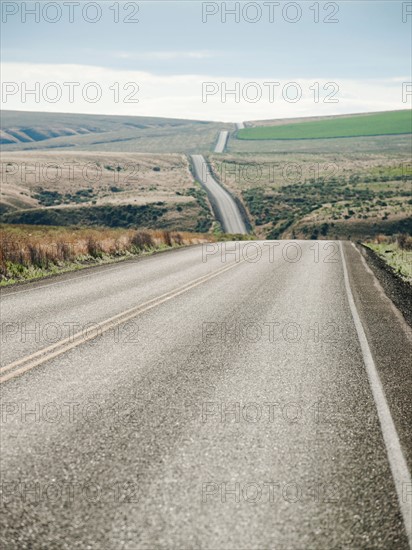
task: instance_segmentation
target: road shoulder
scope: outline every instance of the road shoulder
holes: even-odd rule
[[[387,295],[376,277],[357,248],[350,242],[343,243],[350,284],[355,302],[376,366],[404,453],[410,472],[412,468],[412,436],[411,432],[412,420],[412,366],[411,362],[412,352],[412,330],[406,322],[402,314]]]

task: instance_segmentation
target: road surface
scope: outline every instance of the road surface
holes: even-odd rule
[[[229,131],[220,131],[218,138],[217,144],[216,144],[214,152],[217,153],[223,153],[225,149],[229,135]]]
[[[205,188],[208,194],[217,218],[221,224],[224,231],[231,234],[247,234],[247,230],[241,214],[237,205],[233,198],[213,177],[208,166],[206,161],[202,155],[192,155],[193,165],[196,177],[202,184]]]
[[[338,242],[227,243],[193,247],[59,277],[2,292],[2,409],[1,444],[2,499],[0,520],[2,549],[160,549],[255,550],[407,549],[410,534],[412,441],[410,333],[351,244],[343,243],[344,262]],[[91,339],[92,327],[101,328],[101,335]],[[73,335],[82,332],[83,342]]]

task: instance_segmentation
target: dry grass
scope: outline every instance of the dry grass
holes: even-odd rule
[[[365,244],[370,248],[388,264],[403,279],[412,284],[412,236],[403,233],[389,237],[385,235],[377,235],[375,239],[369,241]]]
[[[134,227],[195,232],[209,230],[212,214],[205,193],[192,177],[187,156],[178,154],[165,154],[89,153],[60,151],[3,153],[1,157],[0,172],[1,187],[0,192],[0,211],[4,223],[31,223],[73,226],[77,224],[84,226],[97,225],[115,227]],[[160,218],[147,215],[139,216],[137,211],[141,206],[163,210]],[[116,222],[108,223],[106,219],[100,219],[102,209],[117,208]],[[128,205],[134,208],[126,212]],[[133,210],[133,216],[127,216]]]
[[[362,152],[366,154],[382,153],[389,154],[396,154],[401,152],[406,155],[410,155],[411,141],[411,135],[395,135],[391,136],[357,137],[351,138],[333,138],[306,140],[287,140],[283,141],[273,140],[249,141],[230,138],[229,141],[227,151],[234,154],[236,153],[247,154],[251,153],[260,154],[265,153],[280,154],[350,154],[354,152]]]
[[[374,184],[373,177],[381,174],[396,175],[405,174],[405,182],[399,181],[395,184],[402,189],[411,189],[412,165],[409,144],[409,150],[406,154],[402,152],[386,153],[365,153],[354,150],[348,153],[344,152],[315,154],[307,153],[290,154],[286,153],[250,153],[246,154],[230,153],[222,155],[213,154],[208,157],[214,172],[220,181],[234,193],[238,195],[241,191],[255,187],[267,188],[272,187],[280,187],[293,184],[299,185],[312,178],[327,180],[333,178],[343,177],[347,179],[355,175],[371,178],[368,184],[360,183],[358,187],[372,186],[385,189],[387,183]]]
[[[313,238],[332,238],[346,238],[350,236],[363,240],[381,233],[393,234],[407,231],[412,217],[412,191],[411,182],[412,168],[410,152],[381,153],[377,152],[366,154],[360,151],[314,154],[261,153],[212,155],[208,157],[217,179],[242,201],[254,226],[254,233],[261,238]]]
[[[82,206],[113,204],[146,204],[159,201],[176,204],[193,201],[193,197],[181,196],[193,186],[193,178],[190,172],[187,157],[177,154],[166,154],[162,155],[150,154],[58,152],[48,152],[2,153],[1,166],[1,203],[12,209],[27,209],[48,206],[38,200],[45,191],[59,194],[57,205],[64,206],[77,205],[80,197]],[[86,191],[85,196],[77,195]]]
[[[376,236],[377,237],[370,242],[379,245],[394,244],[401,250],[412,251],[412,236],[404,233],[390,236],[380,234]]]
[[[0,226],[0,280],[2,284],[44,276],[53,273],[79,268],[86,265],[149,252],[166,248],[207,242],[216,240],[213,235],[208,235],[170,231],[118,229],[85,229],[32,226]]]

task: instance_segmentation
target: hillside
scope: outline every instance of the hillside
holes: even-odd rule
[[[390,235],[411,230],[412,211],[410,178],[411,134],[390,135],[384,132],[408,130],[410,111],[278,120],[273,121],[247,122],[244,130],[234,131],[234,125],[220,123],[158,118],[7,112],[3,116],[3,139],[12,136],[3,146],[0,222],[29,224],[160,228],[196,231],[212,231],[216,226],[205,192],[195,181],[190,169],[188,153],[204,153],[217,178],[244,206],[256,235],[262,238],[320,238],[362,238],[382,233]],[[229,144],[223,154],[212,153],[220,128],[230,129]],[[265,136],[288,131],[288,139],[238,139],[245,132],[257,132]],[[342,137],[343,132],[371,133],[354,137]],[[333,131],[336,137],[324,137]]]
[[[219,123],[180,119],[130,116],[116,116],[26,112],[22,111],[2,111],[0,141],[3,151],[12,151],[58,149],[65,149],[85,151],[138,152],[176,152],[187,153],[212,150],[219,130],[233,126]]]
[[[181,154],[95,153],[56,150],[2,153],[1,174],[0,214],[2,222],[53,225],[67,225],[123,227],[139,226],[147,228],[153,228],[207,231],[212,223],[210,208],[202,188],[196,184],[191,173],[187,157]]]

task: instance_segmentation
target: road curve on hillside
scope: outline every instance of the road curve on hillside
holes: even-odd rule
[[[215,210],[217,219],[221,224],[224,231],[231,234],[247,234],[247,230],[238,206],[233,198],[213,177],[205,159],[202,155],[192,155],[192,160],[196,178],[203,185],[207,192],[213,208]]]
[[[327,550],[342,548],[361,550],[407,550],[411,515],[412,413],[410,404],[412,343],[401,321],[352,244],[320,241],[260,241],[206,244],[61,276],[28,285],[2,290],[2,379],[2,414],[0,463],[2,475],[0,545],[8,550],[51,549],[163,550],[176,549],[225,550],[244,549]],[[83,332],[83,340],[61,343],[71,329]]]
[[[229,135],[229,131],[220,131],[218,138],[218,140],[214,150],[215,153],[223,153],[226,147]]]

